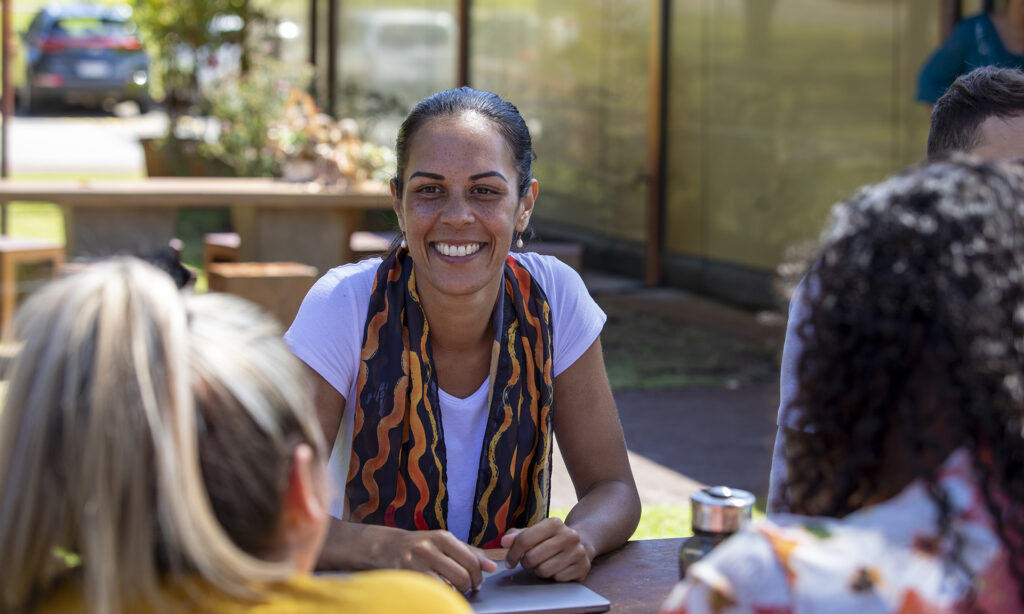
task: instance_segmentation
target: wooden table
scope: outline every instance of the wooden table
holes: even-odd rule
[[[124,181],[0,181],[0,202],[21,201],[44,201],[60,205],[64,212],[67,256],[71,258],[97,258],[119,253],[150,254],[164,247],[174,235],[178,207],[227,206],[231,208],[233,225],[241,237],[241,256],[244,261],[296,261],[316,266],[321,272],[350,260],[349,239],[358,224],[361,210],[391,208],[391,198],[384,185],[361,186],[354,190],[339,189],[312,183],[295,183],[263,178],[152,178]]]
[[[656,613],[679,578],[678,554],[684,538],[629,541],[620,548],[596,559],[588,576],[582,583],[611,602],[610,612],[614,614],[643,614]],[[504,561],[506,549],[492,549],[485,551],[488,557],[496,561]]]
[[[630,541],[621,548],[596,559],[590,573],[582,583],[612,602],[611,612],[615,614],[641,614],[656,613],[672,588],[679,579],[678,553],[684,538]]]

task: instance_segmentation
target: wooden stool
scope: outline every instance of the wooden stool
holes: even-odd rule
[[[398,236],[398,232],[384,232],[356,231],[351,234],[349,243],[354,261],[361,260],[368,258],[386,255],[394,241]]]
[[[582,274],[583,264],[583,248],[581,244],[570,242],[536,241],[530,241],[526,248],[529,251],[544,255],[549,255],[557,258],[574,269],[578,274]]]
[[[221,262],[238,262],[240,258],[240,249],[241,239],[237,233],[229,232],[209,233],[203,235],[203,269],[209,274],[210,264]]]
[[[38,286],[56,276],[65,259],[64,244],[49,240],[0,236],[0,330],[6,336],[15,310],[22,299]]]
[[[230,293],[252,301],[276,317],[283,326],[288,327],[294,318],[303,299],[317,278],[317,269],[309,265],[293,262],[215,262],[210,264],[208,270],[208,290],[213,291]]]

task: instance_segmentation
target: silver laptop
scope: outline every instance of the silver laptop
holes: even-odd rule
[[[478,592],[467,593],[466,597],[476,614],[582,614],[608,611],[611,602],[578,582],[556,582],[539,579],[532,572],[518,567],[487,574]]]

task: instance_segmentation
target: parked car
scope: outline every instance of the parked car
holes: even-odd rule
[[[131,20],[132,8],[125,5],[82,4],[48,5],[37,12],[23,36],[22,68],[17,95],[20,107],[27,112],[32,112],[43,104],[56,102],[101,105],[109,101],[134,100],[143,112],[150,106],[149,87],[149,60],[140,40],[137,26]]]
[[[338,51],[343,80],[357,84],[361,89],[389,95],[400,95],[410,105],[426,95],[449,86],[455,79],[455,61],[456,29],[451,12],[417,9],[385,9],[357,10],[343,16]]]

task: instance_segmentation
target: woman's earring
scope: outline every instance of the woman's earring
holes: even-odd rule
[[[521,249],[524,247],[524,243],[521,236],[517,238],[516,245],[517,248]]]
[[[403,248],[407,248],[407,242],[405,237],[403,233],[403,236],[400,242],[400,247]]]

